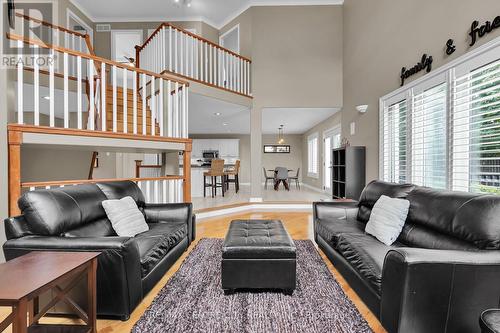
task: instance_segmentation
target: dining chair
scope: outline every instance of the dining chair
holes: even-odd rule
[[[239,176],[240,164],[240,160],[236,160],[235,165],[224,172],[225,177],[225,181],[227,188],[228,191],[229,189],[229,184],[234,182],[235,186],[235,190],[237,194],[239,191]],[[229,177],[233,176],[233,178],[232,179]]]
[[[298,168],[295,176],[292,176],[288,177],[288,180],[291,185],[291,182],[294,181],[296,185],[296,188],[300,189],[299,177],[300,169],[301,168]]]
[[[272,176],[268,176],[265,167],[263,167],[263,171],[265,179],[265,189],[267,189],[267,184],[268,180],[274,181],[274,175]]]
[[[226,186],[225,182],[224,165],[224,159],[213,159],[211,162],[211,169],[203,174],[204,190],[204,197],[206,197],[206,188],[209,187],[212,189],[212,198],[216,196],[217,192],[217,188],[220,187],[222,191],[222,196],[224,197]],[[207,177],[210,177],[211,181],[210,183],[207,183]],[[220,177],[221,179],[220,183],[217,182],[217,177]]]
[[[275,179],[274,190],[278,190],[280,182],[281,184],[282,182],[284,186],[287,191],[289,191],[288,180],[288,168],[282,167],[276,167],[275,172]]]

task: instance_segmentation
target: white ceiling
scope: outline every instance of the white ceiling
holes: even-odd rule
[[[190,92],[189,95],[189,134],[246,134],[250,133],[250,111],[247,107],[218,100]],[[221,112],[220,116],[215,115],[216,112]]]
[[[192,0],[192,6],[189,8],[175,4],[174,0],[143,0],[139,2],[135,0],[70,0],[95,22],[166,21],[203,21],[219,29],[251,6],[297,5],[317,5],[342,4],[344,0]]]
[[[196,94],[191,92],[189,96],[189,134],[250,134],[250,112],[249,108]],[[303,134],[313,127],[335,114],[340,109],[336,108],[264,108],[262,118],[262,130],[263,134],[277,134],[279,125],[284,125],[285,134]],[[220,116],[215,115],[216,112],[221,112]]]

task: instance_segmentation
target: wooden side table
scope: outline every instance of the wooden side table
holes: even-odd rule
[[[100,253],[94,252],[49,252],[35,251],[0,265],[0,306],[12,306],[12,312],[5,320],[0,323],[0,332],[4,331],[12,323],[12,333],[43,332],[61,332],[96,333],[96,280],[97,258]],[[84,321],[86,325],[70,325],[40,324],[39,320],[55,305],[60,301],[64,302]],[[87,291],[88,307],[86,312],[66,294],[86,275],[88,292]],[[40,310],[38,300],[41,294],[50,290],[54,291],[56,296]],[[62,283],[67,283],[64,287],[60,287]]]

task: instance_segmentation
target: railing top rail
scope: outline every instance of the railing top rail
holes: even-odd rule
[[[24,19],[39,23],[46,26],[72,34],[84,38],[88,34],[85,34],[68,29],[64,27],[60,26],[35,18],[20,13],[16,13],[16,16],[24,18]]]
[[[172,81],[177,82],[184,85],[189,86],[189,81],[181,79],[174,75],[160,74],[134,67],[128,66],[118,62],[110,60],[90,54],[88,54],[69,49],[51,44],[48,44],[28,38],[15,34],[8,33],[7,38],[14,40],[21,41],[27,44],[36,45],[40,47],[48,49],[52,49],[62,53],[66,53],[84,58],[93,60],[99,63],[103,63],[121,68],[125,68],[130,71],[139,73],[155,77]]]
[[[21,187],[25,188],[36,187],[59,186],[63,185],[86,184],[90,184],[102,182],[125,181],[139,182],[142,181],[152,181],[175,180],[183,180],[185,176],[177,175],[166,175],[168,176],[154,177],[126,178],[94,179],[74,180],[52,181],[30,182],[22,182]]]
[[[234,56],[251,63],[251,59],[249,59],[234,52],[215,43],[207,39],[200,36],[178,27],[168,22],[160,24],[160,25],[148,38],[141,46],[135,46],[139,51],[143,49],[151,40],[163,27],[171,27],[192,37],[209,44],[214,47],[224,51]]]

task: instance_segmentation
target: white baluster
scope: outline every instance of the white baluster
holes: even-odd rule
[[[182,104],[183,108],[182,112],[183,118],[182,122],[183,126],[182,135],[183,139],[188,137],[188,87],[185,85],[183,85],[183,100]]]
[[[50,127],[54,127],[55,125],[55,91],[55,72],[54,74],[55,66],[55,57],[54,50],[51,50],[51,60],[49,64],[49,121]]]
[[[179,73],[178,62],[178,33],[177,29],[174,30],[175,40],[175,60],[175,73]]]
[[[167,180],[162,180],[162,202],[160,203],[168,203],[167,196]]]
[[[107,128],[106,120],[107,117],[106,112],[106,103],[107,105],[106,98],[106,88],[107,90],[106,81],[106,65],[103,61],[101,64],[101,104],[102,102],[101,111],[101,129],[102,131],[106,131],[106,126]]]
[[[180,32],[180,74],[185,75],[185,55],[184,48],[185,34],[182,32]]]
[[[133,133],[136,134],[137,134],[137,103],[137,72],[135,71],[133,71]]]
[[[63,61],[64,85],[63,95],[64,95],[63,103],[64,117],[63,115],[64,121],[64,128],[69,128],[69,89],[68,72],[69,68],[68,67],[68,54],[64,52]]]
[[[195,78],[194,70],[195,66],[194,64],[195,58],[195,38],[193,37],[190,38],[191,44],[191,67],[190,71],[191,73],[190,77]]]
[[[194,38],[194,46],[195,50],[194,53],[195,57],[194,61],[195,73],[194,78],[198,79],[198,80],[200,79],[199,74],[199,43],[198,39]]]
[[[151,124],[151,135],[155,135],[156,111],[156,103],[155,84],[155,79],[157,79],[153,76],[151,76]]]
[[[161,57],[160,72],[164,71],[166,68],[165,69],[166,60],[165,39],[165,28],[164,25],[161,29],[161,44],[160,48],[161,52]]]
[[[175,84],[174,107],[174,137],[179,137],[179,124],[180,120],[179,115],[179,84],[177,81]]]
[[[247,65],[247,94],[250,95],[251,95],[251,71],[250,62],[247,62],[246,67]]]
[[[167,82],[167,137],[172,137],[173,135],[173,115],[171,87],[171,82],[169,79]]]
[[[123,67],[123,84],[122,88],[123,104],[123,133],[127,133],[128,131],[128,93],[127,84],[128,80],[127,75],[127,69]]]
[[[17,69],[17,93],[18,101],[17,99],[18,115],[18,124],[24,124],[24,107],[23,103],[24,97],[24,80],[23,78],[24,70],[21,51],[24,45],[22,41],[18,41],[19,56],[18,60]],[[53,70],[53,65],[52,68]]]
[[[171,73],[173,71],[172,62],[172,38],[173,40],[172,32],[172,28],[173,27],[169,26],[169,66],[168,68]]]
[[[77,127],[78,129],[82,129],[82,75],[81,60],[81,56],[77,56]]]
[[[95,109],[94,90],[94,63],[93,59],[89,59],[89,66],[88,70],[89,76],[89,88],[90,92],[89,97],[89,117],[91,121],[90,128],[92,130],[94,130]]]
[[[164,136],[164,125],[163,118],[164,113],[163,104],[163,87],[164,83],[162,78],[160,78],[159,81],[159,88],[158,105],[158,109],[159,129],[159,134],[160,136]]]
[[[212,45],[208,45],[208,53],[209,51],[208,58],[208,68],[209,72],[208,77],[208,81],[209,83],[213,83],[213,58]]]
[[[197,44],[199,44],[200,53],[199,55],[200,57],[199,62],[200,68],[199,79],[200,81],[204,81],[204,66],[205,68],[204,59],[204,43],[205,42],[201,41]]]
[[[146,78],[146,74],[141,74],[142,78],[142,134],[145,135],[146,135],[147,131],[146,124],[146,99],[147,91]]]
[[[113,119],[112,117],[113,123],[113,132],[117,132],[117,68],[114,64],[112,67],[112,76],[113,94],[112,98],[113,104]]]
[[[151,188],[150,190],[150,181],[145,181],[146,185],[146,201],[147,203],[151,203],[150,192]]]
[[[158,180],[154,180],[154,201],[155,203],[159,203],[159,182]]]
[[[39,67],[37,59],[38,59],[38,45],[34,45],[34,60],[35,58],[34,65],[34,124],[35,126],[39,126],[39,116],[40,111],[39,102],[40,102],[39,89],[40,82],[39,77]]]

